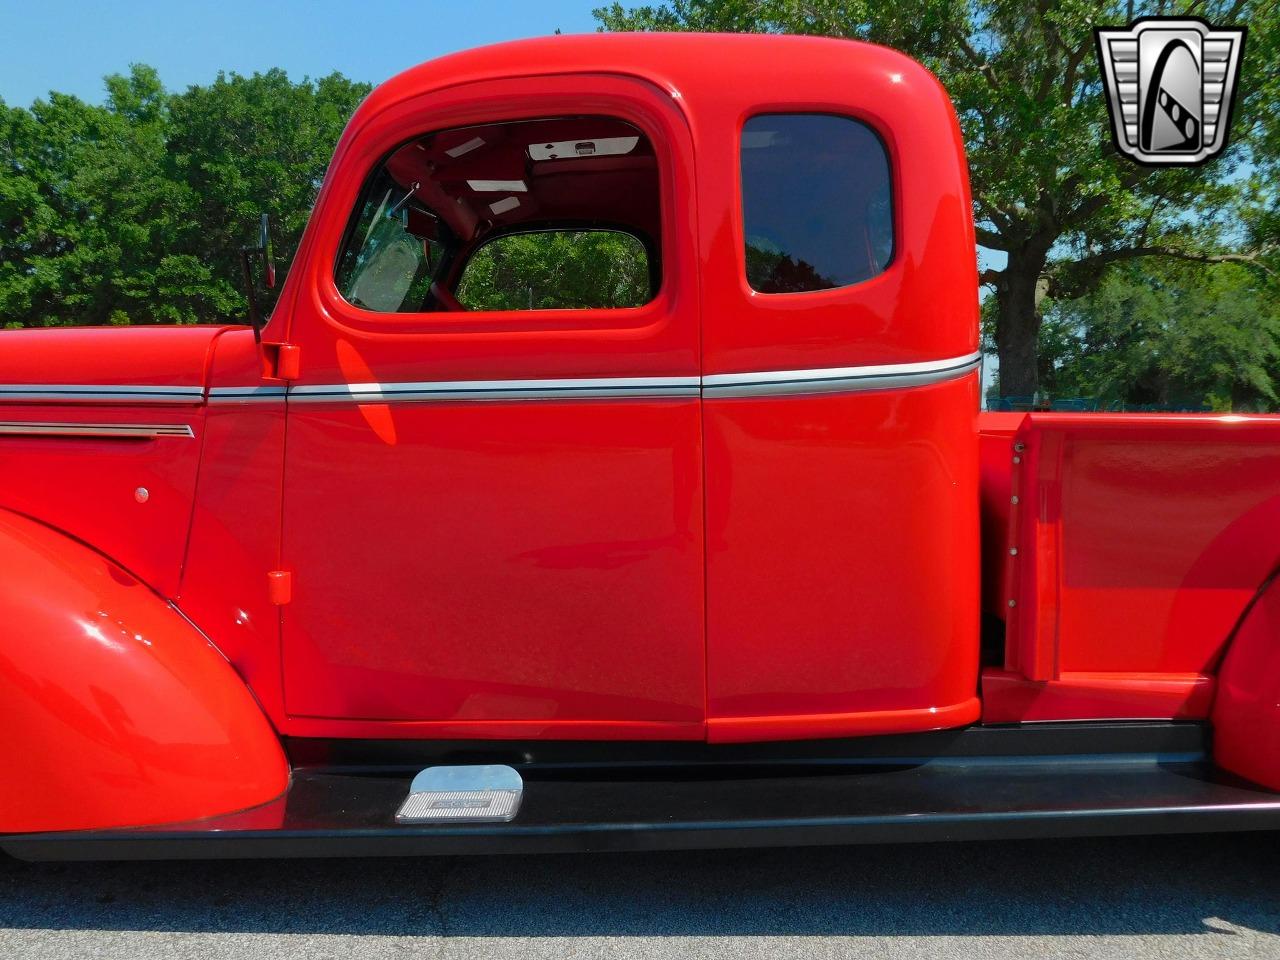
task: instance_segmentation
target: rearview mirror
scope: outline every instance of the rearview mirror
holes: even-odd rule
[[[405,208],[405,218],[404,225],[407,233],[419,239],[437,242],[441,239],[439,222],[435,216],[426,210],[411,205]]]

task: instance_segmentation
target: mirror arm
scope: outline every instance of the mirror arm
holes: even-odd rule
[[[263,326],[255,289],[253,277],[252,260],[262,254],[260,248],[243,248],[241,252],[244,282],[247,296],[249,320],[254,333],[255,343],[261,343],[261,331]]]
[[[269,228],[269,214],[261,213],[259,224],[259,245],[255,247],[245,247],[241,249],[242,267],[248,307],[249,319],[254,335],[255,343],[261,344],[263,323],[253,279],[253,259],[261,258],[264,270],[264,281],[269,289],[274,288],[276,283],[276,274]]]

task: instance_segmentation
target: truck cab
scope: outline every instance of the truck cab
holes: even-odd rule
[[[0,558],[20,574],[0,591],[0,688],[32,749],[10,765],[0,816],[5,848],[27,857],[132,849],[192,856],[237,842],[278,852],[359,839],[385,850],[575,849],[618,843],[809,842],[891,836],[929,813],[937,837],[1038,820],[1107,832],[1150,828],[1170,808],[1212,808],[1213,823],[1253,829],[1279,822],[1280,716],[1260,662],[1274,664],[1280,419],[981,415],[975,238],[962,139],[947,93],[925,68],[892,50],[844,41],[778,36],[620,35],[546,38],[453,55],[398,75],[363,102],[343,134],[275,309],[264,327],[6,331],[0,338]],[[480,833],[455,806],[445,827],[394,816],[415,771],[500,768],[530,782],[530,806],[501,833]],[[636,763],[666,770],[668,801],[617,784]],[[742,765],[756,765],[746,799],[723,800]],[[1060,758],[1099,755],[1083,776]]]
[[[887,50],[852,59],[838,42],[777,47],[826,58],[780,91],[771,76],[744,69],[751,38],[709,47],[693,38],[610,38],[556,49],[557,72],[536,74],[539,45],[525,47],[530,63],[452,58],[401,78],[374,95],[353,119],[269,334],[299,351],[299,376],[288,384],[281,551],[296,588],[283,617],[284,697],[289,714],[344,724],[387,721],[468,735],[753,740],[903,731],[969,723],[977,718],[976,282],[962,152],[944,92],[930,75]],[[860,93],[826,100],[836,86]]]

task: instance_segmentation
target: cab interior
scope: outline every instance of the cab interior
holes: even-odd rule
[[[554,245],[567,236],[582,249],[558,255],[594,259],[605,273],[620,265],[604,261],[627,259],[621,268],[642,274],[623,290],[626,298],[647,303],[661,283],[659,173],[652,143],[637,127],[616,118],[581,116],[507,122],[451,129],[420,136],[398,148],[380,164],[366,186],[346,238],[338,267],[338,286],[353,304],[381,311],[430,312],[476,309],[459,290],[469,265],[480,251],[501,237],[545,235],[524,253],[547,260],[546,270],[556,270]]]

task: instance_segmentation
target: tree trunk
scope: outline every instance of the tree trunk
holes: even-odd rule
[[[1037,284],[1045,265],[1045,257],[1011,256],[995,293],[997,301],[996,340],[999,363],[999,392],[1001,397],[1033,397],[1038,389],[1038,336],[1041,318],[1038,308]]]

